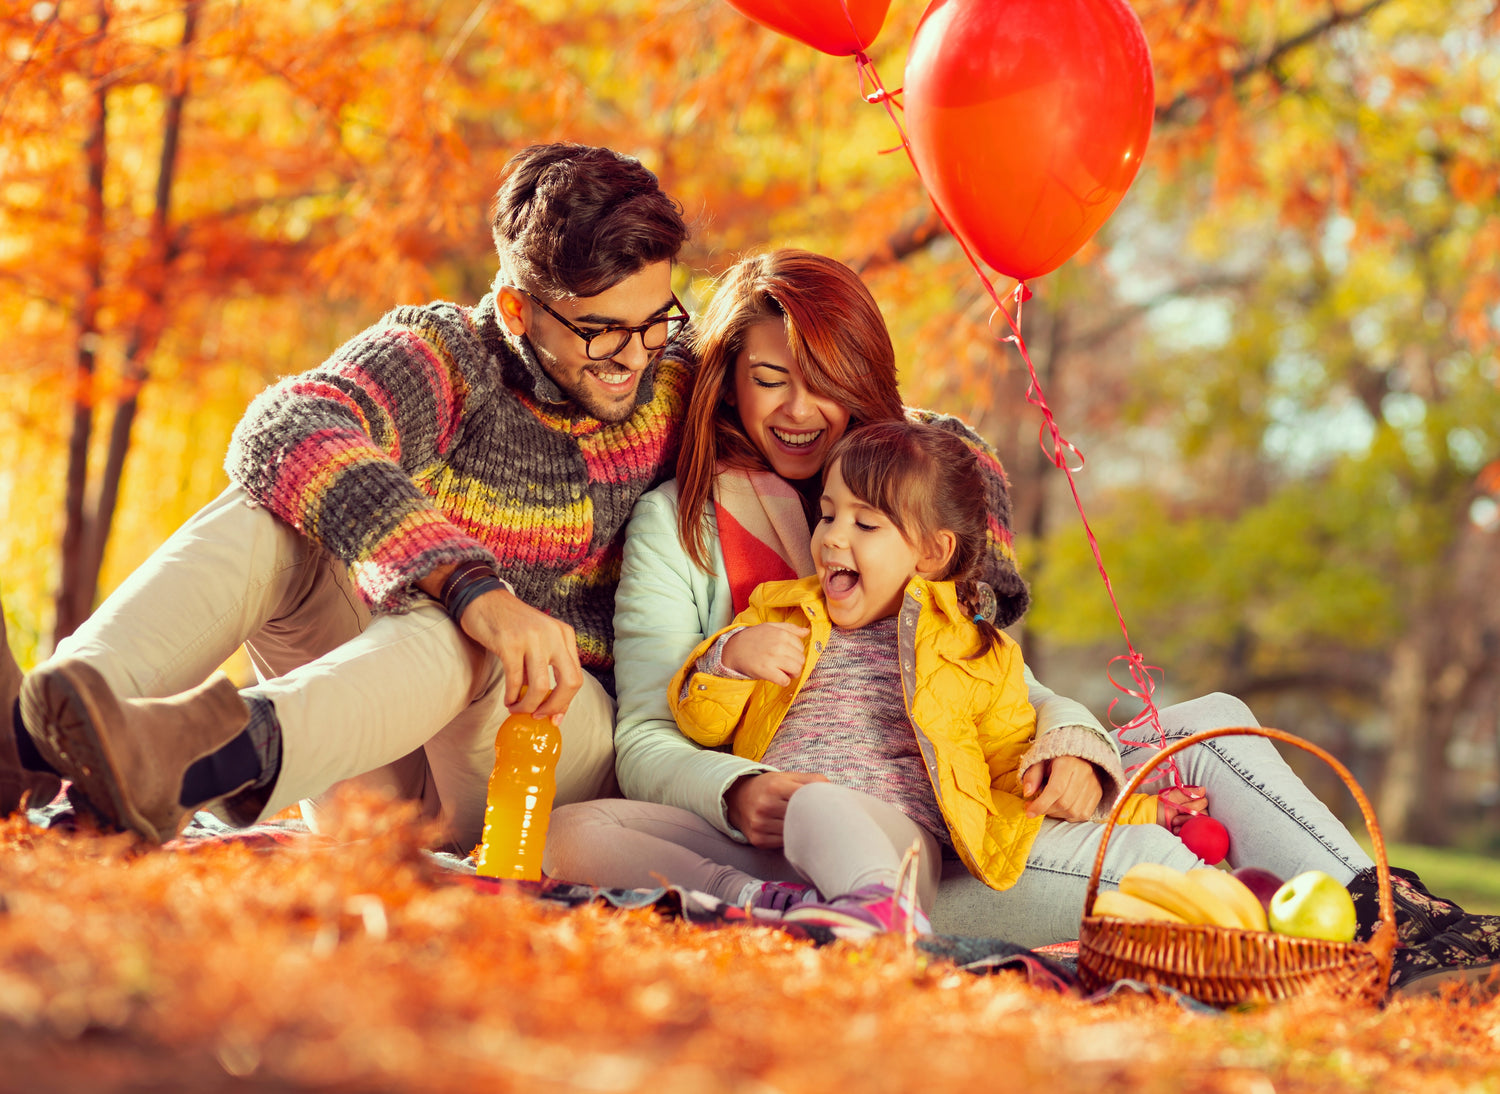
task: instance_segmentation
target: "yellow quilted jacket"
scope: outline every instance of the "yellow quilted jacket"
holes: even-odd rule
[[[1042,819],[1026,817],[1018,774],[1019,762],[1035,735],[1035,711],[1028,700],[1021,652],[1007,635],[980,659],[965,659],[978,646],[978,632],[957,600],[954,584],[915,577],[907,584],[897,624],[903,694],[917,741],[954,846],[971,873],[996,889],[1007,889],[1020,877]],[[766,681],[729,679],[693,671],[696,664],[724,631],[707,638],[694,652],[670,684],[669,700],[682,733],[707,748],[731,744],[735,755],[759,761],[827,643],[832,627],[816,576],[760,585],[730,627],[744,627],[766,622],[788,622],[808,626],[807,657],[800,676],[786,688]]]

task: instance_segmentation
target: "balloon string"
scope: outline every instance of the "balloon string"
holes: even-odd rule
[[[840,0],[840,6],[845,16],[853,40],[857,45],[860,40],[860,34],[849,6],[847,0]]]
[[[1148,666],[1133,644],[1077,486],[1075,474],[1085,466],[1082,452],[1064,437],[1047,402],[1040,381],[1021,332],[1022,305],[1033,295],[1022,280],[1014,286],[1015,316],[1011,315],[968,245],[926,187],[906,133],[893,108],[902,105],[894,98],[901,91],[888,92],[868,55],[861,51],[855,54],[861,94],[865,101],[883,106],[896,127],[902,146],[938,217],[958,245],[1000,314],[1004,315],[1012,332],[1000,341],[1014,343],[1030,374],[1026,401],[1039,409],[1043,419],[1038,443],[1053,465],[1064,473],[1100,575],[1121,630],[1128,653],[1111,659],[1107,673],[1110,683],[1125,696],[1138,700],[1144,709],[1122,724],[1113,719],[1120,697],[1111,700],[1107,714],[1122,744],[1164,748],[1167,742],[1154,699],[1156,681],[1152,674],[1162,674],[1159,666]],[[1114,666],[1124,660],[1134,688],[1115,680]],[[1129,739],[1126,735],[1147,726],[1154,730],[1156,742]],[[1181,787],[1183,783],[1174,758],[1169,758],[1165,767],[1173,785]],[[1147,765],[1143,763],[1127,767],[1127,773]],[[867,79],[874,90],[867,90]]]

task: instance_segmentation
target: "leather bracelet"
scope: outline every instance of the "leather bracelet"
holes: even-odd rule
[[[492,573],[478,575],[472,580],[461,585],[444,604],[445,610],[456,625],[461,623],[462,615],[473,602],[481,596],[490,592],[509,588],[499,577]]]
[[[494,564],[489,559],[470,559],[456,565],[443,581],[438,598],[445,611],[455,623],[459,623],[464,612],[473,601],[486,593],[497,590],[514,591],[512,587],[500,577]]]
[[[438,600],[446,605],[458,584],[465,578],[472,574],[479,573],[489,574],[498,577],[498,573],[491,562],[481,559],[471,559],[457,564],[445,579],[440,589]]]

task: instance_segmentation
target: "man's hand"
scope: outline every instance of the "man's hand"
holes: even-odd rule
[[[505,677],[505,704],[512,713],[528,714],[558,723],[584,682],[573,627],[528,605],[502,588],[480,595],[462,612],[461,629],[471,639],[498,657]],[[418,586],[437,599],[444,580],[454,568],[450,565],[437,568],[420,580]]]
[[[1178,835],[1183,825],[1196,814],[1208,815],[1208,800],[1205,792],[1200,786],[1171,787],[1158,795],[1158,824],[1166,828]]]
[[[720,662],[726,667],[745,676],[785,686],[800,674],[806,659],[805,639],[809,633],[808,628],[789,623],[771,622],[748,627],[735,633],[725,642]]]
[[[807,783],[829,781],[824,775],[807,772],[767,772],[739,778],[725,793],[728,817],[731,824],[744,835],[753,846],[765,849],[780,848],[783,844],[783,828],[788,801],[794,792]]]
[[[1062,756],[1032,765],[1026,772],[1022,782],[1023,794],[1027,801],[1026,812],[1028,817],[1049,816],[1069,821],[1086,821],[1093,817],[1103,796],[1103,787],[1094,765],[1078,757]]]

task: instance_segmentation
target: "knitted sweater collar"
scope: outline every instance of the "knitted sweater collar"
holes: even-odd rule
[[[515,335],[499,321],[495,297],[493,293],[484,296],[475,310],[474,319],[476,328],[488,349],[500,365],[502,383],[524,397],[547,406],[556,412],[569,413],[578,418],[589,417],[563,392],[542,367],[529,341],[523,336]],[[645,370],[637,390],[636,408],[649,404],[654,397],[655,362]]]

